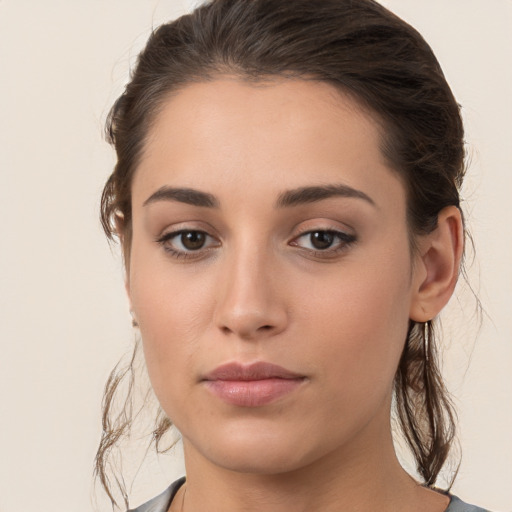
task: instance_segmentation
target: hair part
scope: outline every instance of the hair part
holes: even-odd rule
[[[401,178],[406,190],[408,223],[412,248],[416,237],[436,229],[439,211],[448,206],[460,207],[459,190],[464,174],[463,126],[458,106],[430,47],[416,30],[373,0],[212,0],[191,13],[155,29],[141,53],[126,89],[111,109],[106,126],[107,138],[117,152],[117,163],[104,188],[101,201],[101,222],[109,240],[121,238],[127,270],[129,266],[132,222],[131,187],[134,175],[143,155],[146,138],[156,117],[171,94],[192,83],[210,81],[227,74],[256,84],[274,77],[323,81],[351,96],[380,121],[382,155]],[[418,470],[426,485],[434,484],[447,458],[455,433],[455,416],[438,368],[434,321],[423,324],[411,323],[396,376],[394,388],[396,411],[403,434],[415,458]],[[96,470],[102,484],[113,499],[106,473],[106,456],[116,444],[116,427],[109,423],[108,416],[118,383],[115,369],[105,390],[103,438],[98,452]],[[170,421],[162,414],[155,431],[158,439],[171,427]],[[123,435],[129,431],[131,418],[121,421]]]

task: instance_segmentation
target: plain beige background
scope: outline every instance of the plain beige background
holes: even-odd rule
[[[120,355],[130,349],[133,338],[123,286],[120,258],[110,253],[98,223],[99,195],[115,159],[102,137],[102,127],[110,104],[122,90],[128,70],[152,26],[187,10],[192,2],[184,0],[0,0],[0,480],[0,511],[63,511],[84,512],[92,510],[91,489],[92,462],[100,432],[100,402],[104,380]],[[512,510],[512,336],[511,324],[512,280],[512,65],[512,0],[382,0],[385,4],[419,29],[433,47],[464,110],[471,163],[465,191],[466,212],[477,248],[476,262],[469,261],[471,283],[478,292],[487,313],[479,334],[474,316],[474,303],[466,285],[461,287],[445,318],[448,342],[445,356],[447,379],[459,409],[463,460],[453,491],[466,500],[503,512]],[[152,496],[182,469],[179,462],[159,462],[142,472],[134,488],[134,503]],[[100,498],[100,510],[109,510]]]

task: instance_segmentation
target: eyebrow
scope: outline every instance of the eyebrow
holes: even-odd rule
[[[163,186],[153,193],[149,198],[144,201],[143,206],[160,201],[174,201],[200,207],[215,208],[219,208],[219,201],[211,194],[190,188],[178,188],[166,186]]]
[[[334,197],[341,197],[361,199],[376,207],[375,202],[365,193],[346,185],[340,184],[334,184],[336,185],[312,186],[303,187],[284,192],[279,195],[276,204],[277,208],[291,207],[314,202]]]
[[[276,208],[286,208],[319,201],[333,197],[341,197],[362,199],[372,205],[376,206],[374,201],[364,192],[342,184],[335,185],[313,186],[302,187],[284,192],[279,195],[275,205]],[[174,201],[200,207],[213,208],[219,208],[220,204],[218,200],[214,195],[191,188],[179,188],[167,186],[163,186],[153,193],[149,198],[144,201],[143,206],[160,201]]]

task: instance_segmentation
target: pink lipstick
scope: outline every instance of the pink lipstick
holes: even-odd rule
[[[248,365],[244,365],[240,363],[230,363],[220,366],[205,376],[202,380],[210,392],[229,404],[244,407],[257,407],[269,404],[297,389],[306,380],[305,376],[292,372],[280,366],[264,362],[259,362]]]

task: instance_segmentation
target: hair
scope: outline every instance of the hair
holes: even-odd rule
[[[192,83],[211,81],[223,75],[233,76],[243,81],[258,82],[278,77],[326,82],[353,98],[376,118],[381,126],[381,150],[393,170],[402,178],[406,191],[408,226],[413,249],[415,236],[431,232],[437,225],[438,213],[450,204],[460,208],[459,190],[465,171],[463,129],[459,107],[447,83],[440,66],[430,47],[415,29],[373,0],[212,0],[192,12],[154,30],[139,57],[129,82],[107,117],[106,133],[117,154],[117,163],[104,188],[101,203],[101,221],[108,239],[121,238],[126,267],[129,263],[132,228],[131,184],[144,150],[145,140],[153,122],[170,95]],[[440,373],[436,352],[435,324],[432,319],[424,324],[411,321],[394,382],[394,412],[401,430],[414,457],[419,475],[427,486],[433,486],[446,460],[455,435],[455,415]],[[121,412],[114,413],[113,400],[119,392],[122,373],[133,376],[133,359],[126,370],[115,369],[107,383],[103,406],[103,433],[96,460],[96,473],[114,504],[108,473],[108,458],[119,439],[129,433],[131,420],[127,398]],[[172,425],[161,411],[153,434],[157,447],[162,436]]]

